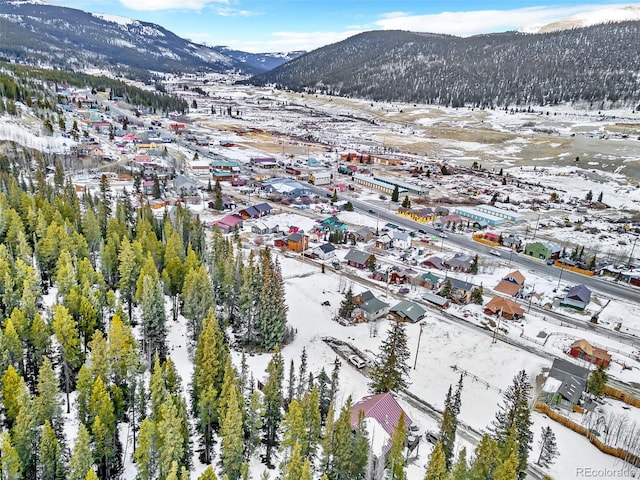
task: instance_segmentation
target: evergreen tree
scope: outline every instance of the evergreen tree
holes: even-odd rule
[[[320,440],[322,419],[319,407],[319,392],[315,385],[311,391],[305,394],[302,400],[302,405],[303,417],[305,421],[305,436],[301,446],[303,448],[302,452],[303,456],[313,461],[315,460],[317,448]]]
[[[470,273],[476,275],[478,272],[479,257],[477,253],[474,257],[473,261],[471,264],[470,269]]]
[[[598,196],[597,201],[598,203],[602,203],[603,199],[603,192],[601,191]]]
[[[589,376],[587,382],[587,391],[595,396],[599,398],[603,397],[605,392],[605,387],[608,380],[608,376],[602,363],[600,363],[596,370],[592,371]]]
[[[331,200],[331,202],[332,204],[337,202],[338,200],[338,198],[337,189],[334,189],[333,194]]]
[[[331,390],[329,384],[330,380],[323,367],[318,375],[317,381],[317,385],[319,397],[319,409],[321,417],[321,422],[323,426],[331,403]]]
[[[161,361],[165,359],[167,354],[166,339],[166,329],[165,324],[166,320],[164,306],[164,298],[161,283],[157,277],[154,281],[148,274],[144,278],[142,288],[142,303],[143,349],[147,363],[150,367],[153,356],[157,353]]]
[[[301,445],[306,439],[305,419],[303,417],[303,409],[298,399],[293,399],[286,412],[282,424],[283,435],[281,447],[285,452],[284,462],[290,461],[289,457],[294,447],[298,447],[298,454],[305,458],[305,452],[301,452],[305,448]]]
[[[441,295],[446,298],[450,298],[451,297],[452,287],[450,279],[447,279],[447,280],[444,284],[440,292]]]
[[[445,399],[445,406],[440,426],[439,437],[445,459],[446,470],[449,471],[452,467],[456,433],[458,423],[458,419],[461,403],[461,395],[463,378],[461,375],[456,391],[454,395],[450,386]]]
[[[194,356],[194,367],[192,385],[192,403],[194,412],[198,418],[198,429],[203,436],[204,446],[203,454],[205,463],[210,463],[210,456],[214,430],[218,424],[217,414],[218,410],[218,397],[224,382],[224,371],[228,354],[228,348],[224,342],[222,332],[211,309],[209,315],[204,321],[202,332],[199,337]]]
[[[475,449],[475,457],[469,469],[469,480],[484,480],[493,478],[493,472],[497,464],[497,460],[499,456],[499,450],[498,443],[488,435],[484,435],[481,440],[477,445]]]
[[[518,446],[518,459],[517,476],[519,477],[523,475],[527,467],[527,462],[532,440],[530,409],[531,387],[526,373],[523,369],[514,377],[512,385],[503,393],[503,400],[495,419],[492,423],[491,430],[495,439],[498,443],[499,447],[503,447],[508,437],[510,429],[514,424],[516,432],[516,439]]]
[[[482,305],[483,303],[483,290],[482,285],[478,287],[474,288],[471,293],[471,298],[472,302],[478,305]]]
[[[283,363],[281,353],[276,349],[267,367],[267,379],[262,391],[264,395],[264,407],[263,428],[264,432],[263,441],[266,446],[265,463],[270,466],[273,450],[278,444],[278,433],[279,427],[282,417],[282,412],[281,408],[283,397],[282,389],[283,373]]]
[[[467,480],[469,477],[469,473],[467,461],[466,448],[464,447],[458,452],[458,457],[453,467],[451,474],[451,480]]]
[[[256,390],[251,393],[250,399],[246,407],[244,418],[245,452],[245,458],[250,459],[260,442],[260,432],[262,428],[262,420],[264,412],[263,404],[260,392]]]
[[[69,396],[72,386],[72,382],[76,369],[82,362],[77,324],[69,314],[67,309],[64,306],[56,305],[53,321],[53,329],[57,340],[60,346],[60,357],[62,361],[62,366],[67,404],[67,413],[70,413],[70,401]]]
[[[138,440],[138,444],[133,456],[138,472],[138,477],[145,479],[157,478],[158,472],[159,453],[158,436],[155,422],[151,418],[146,418],[141,422]]]
[[[558,453],[555,435],[551,427],[547,426],[548,427],[542,427],[541,438],[539,442],[540,452],[538,459],[536,463],[540,466],[545,468],[552,464],[558,455]]]
[[[376,362],[370,373],[371,380],[370,389],[375,393],[387,392],[393,390],[401,390],[407,387],[408,383],[409,365],[410,353],[407,344],[407,338],[404,324],[400,322],[393,322],[387,333],[387,337],[383,342]]]
[[[12,445],[10,436],[6,432],[0,433],[0,477],[4,480],[22,480],[23,467],[16,449]]]
[[[195,344],[199,336],[202,329],[202,323],[210,309],[215,308],[215,299],[209,276],[204,265],[200,265],[197,269],[189,271],[186,275],[182,292],[183,308],[183,313],[188,322],[187,329],[190,334],[190,340]]]
[[[353,294],[351,287],[349,287],[345,294],[340,306],[339,313],[340,317],[346,319],[350,319],[352,314],[356,307]]]
[[[261,252],[262,259],[261,264],[262,283],[257,311],[258,313],[257,323],[261,347],[266,351],[272,351],[281,345],[284,339],[286,328],[286,323],[287,307],[284,300],[284,284],[279,263],[271,260],[270,249],[266,249]]]
[[[294,360],[291,359],[289,371],[289,376],[287,388],[287,393],[285,398],[284,405],[285,409],[287,409],[292,400],[296,397],[296,380]]]
[[[296,397],[301,399],[303,395],[307,390],[308,385],[305,384],[307,376],[307,358],[306,347],[303,346],[302,354],[301,354],[299,370],[298,377],[298,384],[296,392]]]
[[[391,195],[391,201],[396,202],[398,202],[399,198],[399,188],[397,184],[396,186],[395,184],[394,189]]]
[[[127,305],[129,321],[132,321],[132,309],[135,291],[140,268],[137,255],[136,250],[126,237],[122,241],[120,252],[118,256],[118,276],[119,274],[118,288],[122,298]]]
[[[377,261],[376,257],[372,253],[367,260],[366,265],[367,269],[372,272],[376,270],[377,266]]]
[[[407,430],[404,412],[402,412],[391,438],[391,447],[387,461],[389,468],[388,480],[406,480],[406,474],[404,466],[405,461],[403,453],[405,445]]]
[[[222,189],[220,184],[219,179],[216,178],[214,189],[215,198],[214,201],[214,209],[220,211],[224,209],[224,207],[222,195]]]
[[[424,480],[447,480],[449,477],[447,470],[444,450],[441,442],[437,442],[430,456],[429,462]]]
[[[518,471],[517,472],[519,462],[517,452],[514,451],[508,458],[497,465],[493,473],[493,480],[512,480],[517,477]]]
[[[39,450],[39,461],[40,467],[39,478],[42,480],[61,480],[66,479],[66,474],[61,455],[62,449],[55,432],[48,420],[45,420],[41,435]]]
[[[590,189],[585,196],[585,200],[589,202],[592,201],[593,195],[593,193]]]
[[[37,394],[34,400],[34,411],[37,425],[43,425],[47,420],[56,431],[60,431],[62,426],[62,415],[60,406],[57,397],[59,393],[58,381],[50,361],[46,356],[39,371],[37,390]]]
[[[409,195],[406,195],[403,200],[402,205],[402,207],[407,208],[411,208],[411,202],[408,196]]]
[[[217,480],[217,477],[212,467],[210,465],[198,478],[198,480]]]
[[[94,461],[91,449],[91,438],[89,433],[83,423],[80,423],[69,465],[68,480],[81,480],[85,479],[87,472],[92,469]]]

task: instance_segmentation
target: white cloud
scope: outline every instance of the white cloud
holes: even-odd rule
[[[200,10],[212,4],[226,5],[230,2],[227,0],[119,0],[121,5],[132,10],[143,11],[172,10]]]
[[[386,30],[405,30],[419,32],[437,33],[464,36],[512,30],[519,30],[531,25],[542,25],[580,13],[591,12],[605,8],[610,8],[624,5],[591,5],[563,6],[563,7],[544,6],[519,8],[508,10],[482,10],[458,12],[443,12],[435,14],[420,15],[404,14],[400,12],[392,12],[382,15],[380,19],[375,22],[377,27]]]
[[[342,32],[326,32],[322,31],[310,32],[271,32],[270,37],[264,38],[258,41],[249,41],[241,39],[231,40],[226,41],[225,43],[235,49],[254,53],[275,52],[298,50],[304,50],[309,51],[323,46],[341,41],[351,36],[361,33],[361,30],[351,30]]]

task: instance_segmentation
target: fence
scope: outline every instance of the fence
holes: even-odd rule
[[[535,409],[547,415],[548,417],[566,427],[584,436],[597,448],[604,453],[616,457],[625,461],[636,467],[640,466],[640,457],[620,448],[613,447],[606,445],[597,438],[594,433],[590,431],[585,427],[562,415],[547,405],[542,403],[536,403]]]
[[[588,270],[575,267],[556,261],[554,264],[557,267],[587,276],[594,276],[596,272]]]
[[[636,408],[640,408],[640,400],[625,393],[613,387],[606,385],[604,391],[605,395],[612,397]]]

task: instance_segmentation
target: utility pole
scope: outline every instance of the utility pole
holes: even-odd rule
[[[557,291],[560,287],[560,284],[562,276],[563,270],[563,264],[561,261],[561,269],[559,277],[558,284],[555,290],[553,291]]]
[[[535,240],[539,224],[540,215],[542,214],[538,213],[538,215],[534,232],[533,239],[534,240]]]
[[[638,240],[639,236],[636,236],[633,243],[632,248],[630,253],[628,262],[628,266],[631,266],[632,264],[633,258],[633,254],[635,247],[636,243]]]
[[[534,284],[531,292],[529,298],[527,313],[529,313],[531,306],[533,295],[535,292],[535,284]]]
[[[417,365],[417,361],[420,343],[421,337],[423,330],[424,327],[426,323],[423,321],[421,322],[420,323],[420,328],[418,340],[416,350],[415,356],[413,369],[415,370]]]

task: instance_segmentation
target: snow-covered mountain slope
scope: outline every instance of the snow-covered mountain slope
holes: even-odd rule
[[[159,25],[119,16],[97,13],[89,13],[75,9],[45,4],[35,1],[0,0],[0,55],[5,59],[53,67],[85,70],[92,67],[130,69],[164,72],[196,71],[259,73],[284,63],[286,58],[235,52],[231,55],[219,50],[181,38]],[[242,59],[240,54],[253,56],[251,62]]]
[[[520,29],[524,33],[545,33],[591,26],[601,24],[640,20],[640,4],[634,4],[621,7],[616,7],[604,8],[596,11],[583,13],[579,14],[544,25],[530,25]]]

